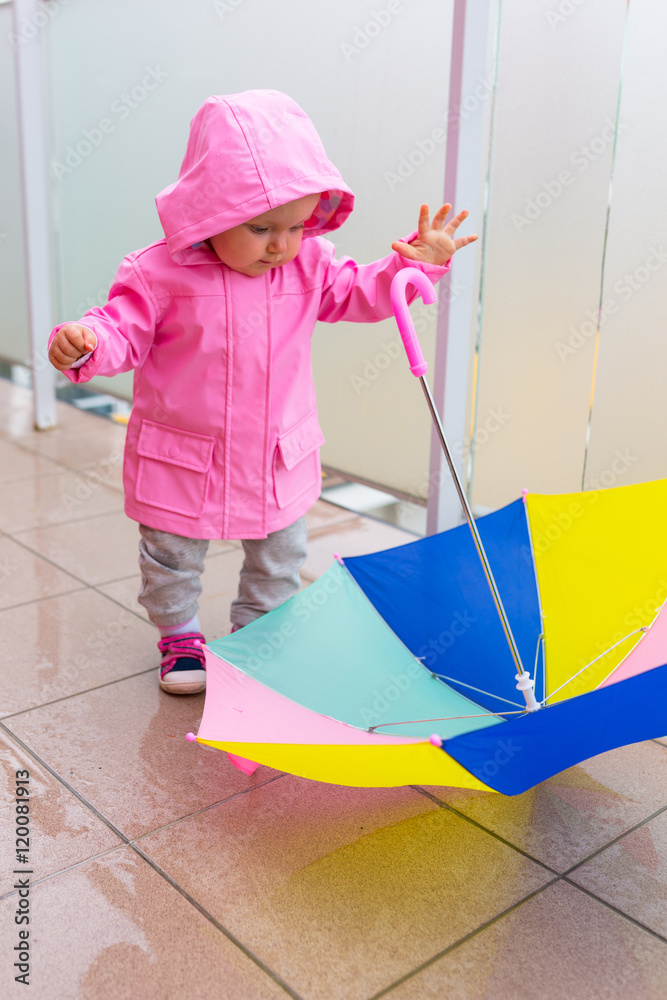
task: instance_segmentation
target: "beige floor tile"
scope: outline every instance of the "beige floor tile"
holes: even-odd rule
[[[0,538],[0,609],[11,607],[32,601],[37,601],[49,596],[81,588],[82,583],[7,536]]]
[[[387,1000],[664,1000],[667,977],[667,945],[567,884],[559,883],[550,887],[387,994]]]
[[[16,435],[16,441],[24,447],[38,454],[52,459],[71,469],[95,464],[104,467],[109,463],[115,464],[123,451],[125,441],[126,427],[89,413],[83,413],[68,405],[57,412],[67,416],[56,428],[46,431],[33,431]]]
[[[359,789],[330,786],[289,776],[141,839],[140,846],[183,887],[307,1000],[363,1000],[549,880],[544,870],[469,823],[438,807],[412,789]]]
[[[0,440],[0,483],[32,477],[41,476],[62,472],[62,468],[56,463],[17,446],[10,441]]]
[[[141,583],[141,575],[138,573],[129,577],[106,584],[99,585],[97,589],[101,592],[141,617],[148,622],[148,616],[146,611],[137,599]]]
[[[7,649],[20,650],[11,670],[0,671],[0,703],[3,715],[19,712],[146,670],[158,663],[156,638],[152,627],[101,594],[86,589],[0,612],[0,629]]]
[[[185,740],[186,732],[199,730],[205,695],[173,696],[158,689],[157,650],[155,670],[7,719],[7,726],[71,784],[128,838],[136,837],[229,796],[267,781],[278,773],[264,766],[249,778],[234,767],[224,753]]]
[[[0,895],[10,892],[17,877],[15,870],[32,869],[31,882],[43,878],[118,845],[121,841],[101,820],[27,753],[12,739],[0,731],[0,769],[3,792],[2,799],[6,806],[0,824]],[[27,851],[23,841],[16,841],[16,803],[27,804],[29,833]],[[27,863],[18,863],[16,855],[19,848],[27,857]],[[27,789],[28,798],[17,797],[16,788]],[[28,775],[28,785],[17,785],[17,771],[22,780]]]
[[[116,490],[110,490],[104,486],[100,477],[90,470],[84,473],[65,472],[54,466],[57,474],[45,475],[0,484],[0,528],[7,533],[14,533],[78,520],[123,509],[123,500]]]
[[[14,981],[9,961],[4,960],[0,973],[0,994],[7,1000],[29,995],[42,1000],[283,1000],[287,995],[274,981],[129,847],[123,847],[31,887],[31,943],[33,951],[29,989]],[[11,896],[1,902],[3,924],[8,930],[5,954],[10,955],[15,941],[9,926],[17,897]]]
[[[663,813],[620,840],[574,871],[569,877],[616,907],[667,938],[667,814]]]
[[[415,540],[413,536],[392,526],[354,515],[351,520],[341,523],[335,523],[321,529],[311,539],[308,546],[309,554],[302,571],[303,575],[312,580],[322,575],[332,565],[334,552],[339,552],[343,557],[360,555],[402,545]]]
[[[90,584],[95,585],[126,577],[135,572],[137,567],[139,534],[138,525],[120,512],[89,518],[63,526],[54,526],[21,533],[20,538],[21,542],[62,568]],[[118,497],[114,494],[114,502],[118,504]]]
[[[341,525],[358,517],[354,512],[319,499],[306,515],[309,537],[313,538],[321,532],[327,532],[335,525]]]
[[[649,742],[620,748],[595,757],[554,777],[519,796],[508,797],[462,790],[429,789],[433,794],[544,863],[562,872],[654,812],[667,802],[667,756],[659,746]]]
[[[107,461],[101,460],[95,463],[87,462],[72,470],[86,480],[101,484],[106,488],[124,494],[123,479],[123,451],[115,451]]]

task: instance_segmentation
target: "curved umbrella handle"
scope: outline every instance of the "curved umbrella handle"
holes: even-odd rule
[[[430,304],[436,301],[436,291],[428,277],[421,271],[416,268],[408,267],[400,270],[393,278],[390,291],[391,304],[406,352],[412,374],[416,377],[420,377],[426,374],[427,367],[409,310],[406,293],[406,286],[410,284],[415,285],[425,303]]]

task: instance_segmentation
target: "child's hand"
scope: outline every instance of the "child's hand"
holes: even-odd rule
[[[62,326],[55,336],[49,348],[49,359],[53,366],[60,371],[68,370],[77,360],[85,354],[93,351],[97,344],[96,336],[91,330],[79,324],[70,323]]]
[[[477,240],[477,235],[453,238],[456,230],[469,214],[465,209],[457,215],[445,226],[444,222],[452,207],[450,204],[443,205],[434,216],[432,224],[429,220],[429,205],[421,204],[418,226],[418,237],[410,244],[399,241],[392,243],[392,249],[407,258],[423,263],[443,266],[457,250]]]

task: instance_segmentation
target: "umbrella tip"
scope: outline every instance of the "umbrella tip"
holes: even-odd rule
[[[522,492],[522,500],[525,505],[528,493],[528,489],[523,487]]]
[[[195,734],[191,732],[188,732],[185,737],[187,741],[191,742],[196,741],[197,738]]]
[[[436,747],[441,748],[443,744],[442,738],[437,734],[432,734],[429,739],[429,741],[432,745]]]
[[[339,552],[335,552],[334,551],[333,556],[339,563],[342,567],[344,564],[344,562],[342,557]]]

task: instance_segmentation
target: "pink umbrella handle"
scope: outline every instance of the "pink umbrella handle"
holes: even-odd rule
[[[406,292],[406,287],[409,283],[415,286],[421,295],[424,302],[430,304],[436,301],[436,291],[428,277],[421,271],[416,268],[407,267],[400,270],[393,279],[390,292],[391,304],[406,352],[412,374],[416,377],[420,377],[426,374],[427,367],[409,310]]]

